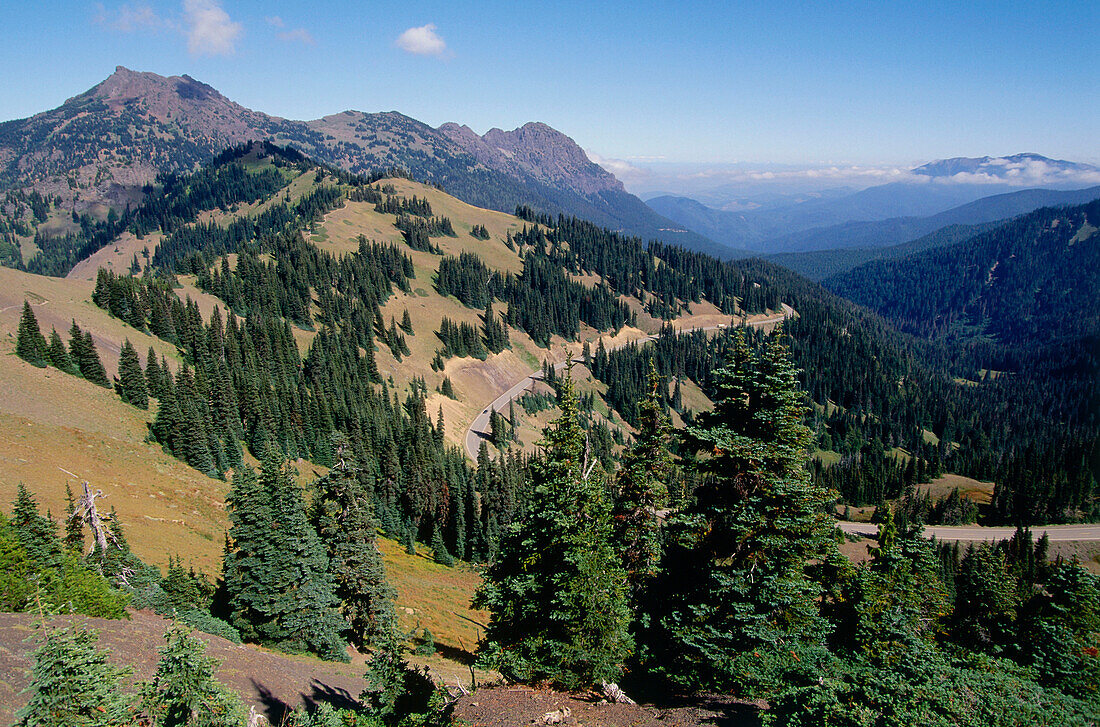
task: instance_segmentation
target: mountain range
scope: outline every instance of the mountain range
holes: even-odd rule
[[[720,247],[659,215],[623,188],[622,182],[590,160],[572,139],[542,123],[530,123],[512,131],[493,129],[481,137],[467,127],[451,123],[435,128],[397,112],[371,113],[347,111],[310,121],[287,120],[243,107],[189,75],[167,77],[118,67],[110,77],[52,110],[0,124],[0,189],[33,185],[40,193],[59,196],[76,210],[105,212],[105,206],[121,207],[140,199],[142,188],[163,172],[190,171],[231,144],[262,138],[292,145],[319,160],[358,173],[398,166],[417,178],[443,187],[467,203],[511,213],[521,203],[546,213],[575,215],[630,234],[661,238],[699,249],[717,251]]]
[[[709,206],[691,198],[664,194],[646,201],[657,212],[724,245],[767,253],[890,245],[906,242],[938,228],[918,224],[912,234],[904,228],[919,218],[927,218],[989,198],[999,198],[995,203],[974,206],[975,216],[960,214],[945,224],[972,224],[1014,216],[1046,204],[1082,202],[1087,198],[1071,197],[1062,202],[1046,193],[1052,190],[1068,191],[1095,186],[1100,180],[1100,167],[1053,159],[1030,153],[1003,157],[959,158],[935,161],[909,170],[903,181],[874,186],[856,192],[833,190],[814,195],[789,195],[776,202],[754,206],[738,200],[730,204]],[[883,229],[867,224],[891,220]],[[1006,210],[998,217],[990,217],[999,206]]]

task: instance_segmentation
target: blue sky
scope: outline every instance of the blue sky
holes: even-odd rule
[[[595,155],[641,165],[651,162],[904,165],[936,158],[1031,151],[1081,161],[1100,162],[1100,2],[848,3],[594,2],[263,2],[224,0],[60,0],[49,3],[3,2],[0,13],[6,41],[0,46],[0,119],[20,118],[56,105],[102,80],[118,65],[170,75],[190,74],[251,109],[306,120],[350,108],[367,111],[397,110],[434,125],[455,120],[480,132],[539,119],[570,135]]]

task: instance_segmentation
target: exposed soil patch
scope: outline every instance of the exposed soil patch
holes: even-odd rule
[[[310,657],[285,655],[252,646],[234,644],[224,639],[196,632],[207,645],[207,653],[222,662],[216,677],[240,694],[246,705],[254,705],[276,725],[293,706],[328,702],[338,706],[351,704],[366,687],[363,665],[325,662]],[[59,617],[52,622],[65,625],[75,620],[86,623],[99,632],[99,645],[110,649],[112,663],[135,666],[131,682],[149,678],[154,672],[169,621],[150,612],[133,612],[131,621],[117,621],[79,617]],[[26,695],[19,694],[29,682],[29,672],[33,664],[31,654],[35,648],[33,623],[37,617],[30,614],[0,613],[0,724],[11,724],[15,713],[26,701]]]
[[[574,695],[522,686],[505,686],[479,690],[459,700],[454,707],[455,723],[477,727],[519,727],[525,725],[563,725],[569,727],[739,727],[749,727],[761,724],[758,714],[763,705],[742,701],[719,695],[707,695],[690,700],[657,705],[651,704],[634,705],[609,703],[596,696]]]

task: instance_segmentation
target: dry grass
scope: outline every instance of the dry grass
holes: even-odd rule
[[[458,560],[453,568],[434,563],[429,549],[419,544],[417,555],[409,555],[399,543],[380,537],[379,547],[384,557],[389,578],[398,591],[397,608],[399,624],[403,630],[428,629],[432,634],[437,650],[435,655],[412,658],[415,663],[428,665],[439,677],[452,682],[457,677],[469,684],[469,669],[477,643],[488,620],[488,613],[471,609],[469,604],[475,590],[482,580],[479,570]],[[478,680],[482,681],[495,675],[478,670]]]
[[[920,485],[917,490],[922,494],[929,493],[934,501],[947,496],[954,490],[958,489],[961,496],[980,504],[987,504],[991,502],[994,488],[994,482],[985,482],[955,474],[945,474],[928,484]]]

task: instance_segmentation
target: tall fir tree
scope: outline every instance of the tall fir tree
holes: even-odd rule
[[[62,562],[62,547],[57,535],[55,524],[48,518],[40,514],[35,499],[21,482],[17,486],[17,497],[13,506],[11,523],[28,557],[41,569],[60,569]]]
[[[350,639],[357,647],[375,647],[389,642],[391,632],[396,628],[394,601],[397,593],[387,580],[385,566],[376,541],[377,523],[372,514],[369,496],[360,478],[363,474],[350,442],[344,434],[333,436],[334,463],[328,474],[314,482],[312,520],[330,558],[335,593],[340,602],[340,611],[347,622]]]
[[[662,552],[660,514],[669,504],[667,481],[672,469],[672,458],[669,448],[671,441],[671,424],[664,412],[660,377],[651,358],[647,377],[646,397],[638,406],[638,431],[631,449],[623,456],[620,469],[616,474],[612,515],[612,539],[628,578],[632,601],[636,599],[644,586],[656,574]]]
[[[48,349],[49,363],[65,373],[79,376],[79,370],[74,363],[65,345],[56,329],[52,329],[49,339]]]
[[[343,629],[326,553],[307,516],[300,488],[271,447],[265,457],[258,481],[244,466],[235,479],[230,501],[232,526],[230,536],[233,546],[226,559],[225,576],[231,622],[245,638],[290,651],[311,652],[326,659],[347,660],[345,645],[340,635]]]
[[[121,350],[119,364],[118,391],[122,400],[141,409],[148,409],[148,391],[144,372],[142,368],[138,354],[128,339],[126,339]]]
[[[713,411],[699,415],[698,424],[687,429],[689,445],[699,453],[693,464],[701,481],[689,505],[671,517],[666,529],[666,550],[659,579],[653,584],[646,608],[650,618],[641,633],[641,662],[651,671],[686,689],[728,689],[747,694],[775,684],[776,674],[797,665],[799,649],[822,649],[829,627],[817,608],[824,587],[807,573],[807,563],[836,560],[834,528],[825,517],[826,491],[811,482],[804,467],[811,433],[802,422],[806,409],[789,351],[776,333],[757,351],[753,351],[739,332],[725,368],[716,372],[716,402]]]
[[[610,542],[610,510],[600,472],[595,469],[579,419],[578,403],[571,375],[561,382],[559,400],[562,415],[545,430],[540,455],[531,465],[532,487],[527,507],[504,534],[498,552],[473,600],[476,607],[488,609],[492,614],[479,650],[481,657],[510,679],[535,682],[546,680],[569,689],[617,679],[631,647],[625,578]]]
[[[40,330],[38,322],[29,303],[25,299],[17,333],[16,354],[27,362],[39,367],[45,367],[49,362],[49,352],[47,343]]]

